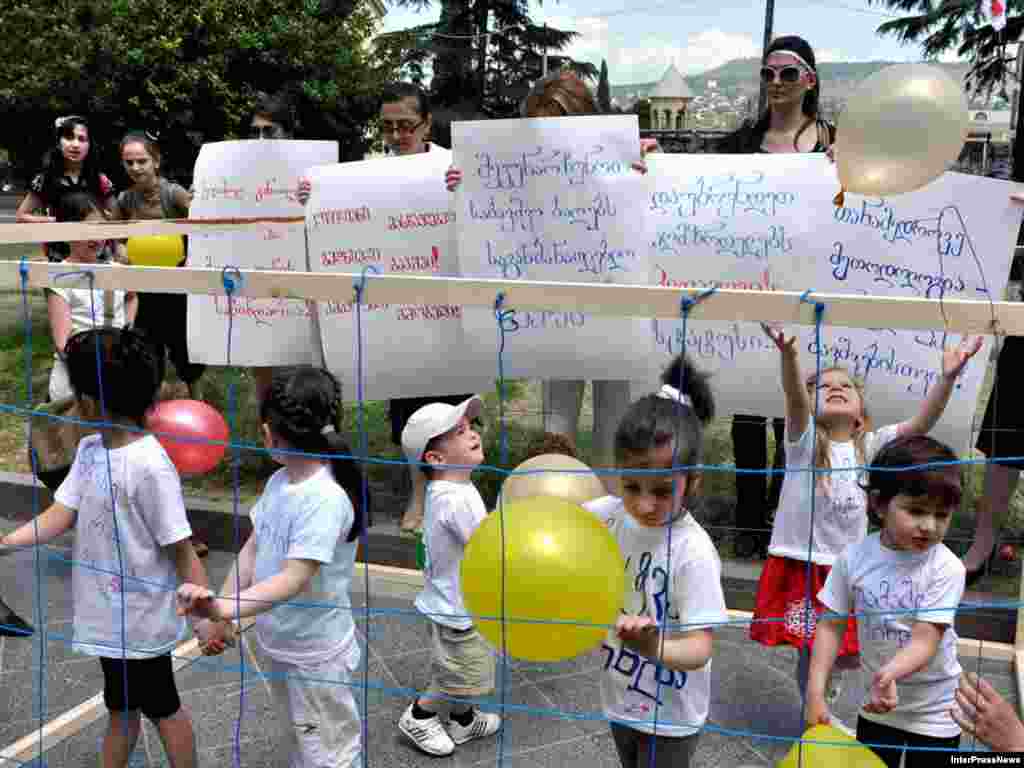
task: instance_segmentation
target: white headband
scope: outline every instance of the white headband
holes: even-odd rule
[[[656,394],[660,398],[674,400],[681,404],[692,408],[693,404],[690,397],[671,385],[664,384]]]
[[[776,50],[772,50],[768,55],[779,54],[791,56],[796,59],[810,72],[816,74],[816,69],[812,66],[799,54],[793,51],[785,49],[778,49]],[[765,58],[767,61],[767,56]]]

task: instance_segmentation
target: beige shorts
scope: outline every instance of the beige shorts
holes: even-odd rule
[[[431,621],[432,631],[431,653],[432,688],[440,693],[453,696],[470,697],[486,695],[494,691],[496,664],[495,655],[474,626],[466,630],[458,630]]]

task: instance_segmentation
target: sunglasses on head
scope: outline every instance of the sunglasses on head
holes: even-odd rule
[[[765,66],[761,68],[760,73],[761,80],[768,84],[773,84],[777,78],[780,82],[790,84],[798,82],[804,73],[802,68],[794,65],[789,65],[779,68]]]
[[[251,126],[249,130],[249,136],[253,139],[273,139],[280,138],[283,132],[277,125],[264,125],[262,126]]]

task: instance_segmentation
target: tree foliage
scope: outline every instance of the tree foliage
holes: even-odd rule
[[[432,73],[431,94],[440,111],[458,117],[506,117],[518,114],[519,103],[542,73],[544,51],[548,52],[548,70],[569,66],[590,79],[598,73],[592,64],[576,62],[560,53],[578,34],[536,24],[530,18],[527,0],[442,0],[438,23],[425,25],[389,36],[382,45],[389,46],[389,53],[400,56],[406,73],[414,80],[423,81]],[[423,10],[433,5],[432,0],[395,0],[398,6]]]
[[[169,165],[189,173],[201,143],[239,135],[258,92],[290,91],[297,97],[297,117],[307,136],[339,139],[343,159],[363,156],[366,124],[375,110],[375,97],[383,81],[395,75],[395,63],[367,44],[374,31],[374,20],[364,0],[188,0],[5,0],[0,6],[0,27],[5,31],[6,59],[0,78],[0,106],[7,119],[0,123],[0,144],[11,149],[23,171],[31,170],[54,141],[52,128],[55,115],[74,113],[89,117],[97,150],[106,149],[105,167],[113,171],[118,164],[110,148],[125,130],[142,128],[159,133]]]
[[[610,113],[612,109],[608,68],[606,60],[602,59],[597,90],[597,99],[599,108],[605,113]]]
[[[1005,95],[1006,78],[1014,76],[1014,56],[1007,54],[1005,43],[1017,41],[1024,29],[1024,18],[1019,13],[1024,0],[1005,0],[1007,7],[1007,25],[1000,33],[981,16],[979,0],[868,0],[873,4],[886,6],[893,10],[906,15],[884,23],[878,27],[879,34],[894,36],[902,43],[921,43],[925,58],[934,58],[951,51],[971,62],[965,84],[971,93],[990,93],[996,91]]]

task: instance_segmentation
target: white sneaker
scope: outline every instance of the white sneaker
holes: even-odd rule
[[[495,713],[486,713],[474,708],[474,719],[465,727],[453,719],[449,720],[448,728],[454,744],[459,745],[475,739],[487,737],[496,733],[501,726],[501,718]]]
[[[398,728],[405,735],[422,751],[433,756],[448,756],[454,752],[455,744],[444,727],[439,716],[435,715],[427,719],[417,719],[413,717],[412,712],[413,704],[410,704],[403,713],[398,722]]]

